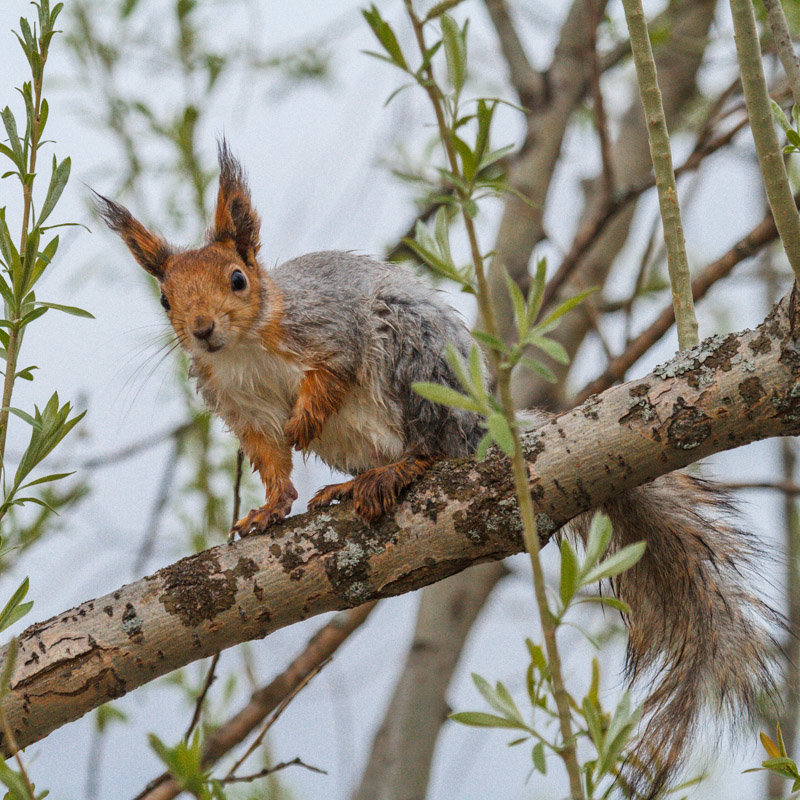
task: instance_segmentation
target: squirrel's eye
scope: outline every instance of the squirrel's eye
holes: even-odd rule
[[[243,272],[237,269],[232,272],[230,280],[231,288],[234,291],[241,291],[247,287],[247,279]]]
[[[161,292],[160,298],[160,302],[162,306],[166,311],[170,311],[170,304],[164,292]]]

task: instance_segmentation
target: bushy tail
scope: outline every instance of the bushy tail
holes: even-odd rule
[[[644,539],[648,543],[642,558],[632,569],[622,574],[613,589],[631,608],[626,666],[630,683],[650,681],[644,709],[646,730],[629,765],[628,776],[638,796],[657,797],[678,767],[703,711],[707,709],[739,723],[752,717],[763,695],[774,693],[774,659],[780,648],[774,634],[783,627],[782,616],[759,596],[750,581],[760,550],[751,537],[728,523],[733,509],[726,494],[712,483],[681,473],[671,473],[630,491],[605,504],[613,525],[612,549]],[[585,537],[587,523],[580,519],[577,531]]]

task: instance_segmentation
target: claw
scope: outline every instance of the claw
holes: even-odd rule
[[[307,507],[311,510],[329,506],[336,501],[340,502],[351,497],[353,492],[354,480],[350,480],[339,484],[333,484],[326,486],[319,490],[309,502]]]
[[[285,518],[291,509],[292,504],[298,495],[293,486],[289,485],[278,496],[259,508],[251,510],[247,515],[235,523],[229,534],[229,543],[238,534],[240,538],[264,532],[267,528]]]
[[[335,501],[342,501],[352,498],[354,512],[367,522],[372,522],[394,508],[402,491],[428,469],[433,462],[431,457],[409,457],[397,462],[368,470],[349,481],[324,487],[317,492],[308,505],[310,510],[328,506]]]

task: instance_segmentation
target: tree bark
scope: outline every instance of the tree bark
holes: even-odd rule
[[[261,638],[275,630],[324,611],[341,609],[420,588],[481,562],[497,560],[522,550],[521,530],[507,458],[493,451],[482,463],[467,459],[439,462],[412,490],[392,514],[370,526],[353,515],[348,504],[291,518],[267,533],[192,555],[141,580],[28,628],[22,634],[4,710],[22,748],[101,704],[170,671],[245,640]],[[769,437],[800,434],[800,311],[794,291],[753,331],[712,337],[641,379],[614,387],[525,435],[524,444],[542,540],[579,513],[602,504],[607,498],[713,453]]]

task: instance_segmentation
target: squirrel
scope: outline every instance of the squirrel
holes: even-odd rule
[[[308,504],[311,509],[352,498],[353,510],[367,521],[379,518],[396,504],[400,493],[440,458],[472,456],[484,432],[478,414],[429,402],[412,390],[414,381],[427,381],[461,388],[445,356],[448,342],[466,358],[472,339],[460,318],[433,288],[402,265],[390,265],[350,252],[331,251],[306,254],[267,271],[259,264],[260,224],[242,168],[222,139],[218,148],[220,172],[216,212],[203,247],[179,251],[145,228],[126,208],[97,194],[97,210],[108,225],[120,235],[137,262],[161,284],[161,302],[178,339],[191,358],[190,373],[206,403],[232,430],[265,486],[266,502],[233,525],[232,536],[261,532],[288,514],[297,495],[291,481],[292,449],[316,453],[326,464],[355,477],[320,489]],[[727,712],[732,719],[753,716],[763,695],[773,692],[772,662],[779,647],[773,630],[783,625],[782,618],[747,584],[760,553],[756,543],[728,521],[731,506],[724,492],[712,483],[681,473],[671,473],[609,500],[603,505],[613,524],[612,551],[643,538],[648,543],[641,561],[615,579],[613,590],[630,606],[626,669],[631,683],[651,681],[644,707],[648,725],[629,765],[632,789],[644,797],[657,797],[678,767],[705,708]],[[591,518],[584,514],[571,524],[585,541]],[[544,411],[534,411],[529,419],[535,427],[550,418]]]
[[[410,388],[415,381],[429,381],[457,388],[459,384],[444,355],[449,342],[467,358],[471,337],[459,316],[430,286],[405,267],[390,265],[350,252],[329,251],[303,255],[266,272],[258,262],[260,221],[242,170],[223,140],[219,146],[220,179],[215,217],[203,248],[179,252],[148,230],[121,205],[97,195],[98,210],[108,225],[120,235],[139,264],[161,283],[161,301],[179,341],[191,358],[190,373],[206,403],[231,429],[264,484],[267,502],[234,524],[232,534],[259,533],[288,514],[297,493],[291,481],[292,449],[314,453],[335,470],[355,475],[351,480],[322,488],[307,505],[313,509],[352,497],[354,511],[369,522],[393,508],[402,490],[424,473],[436,459],[471,456],[483,434],[477,414],[424,400]]]

